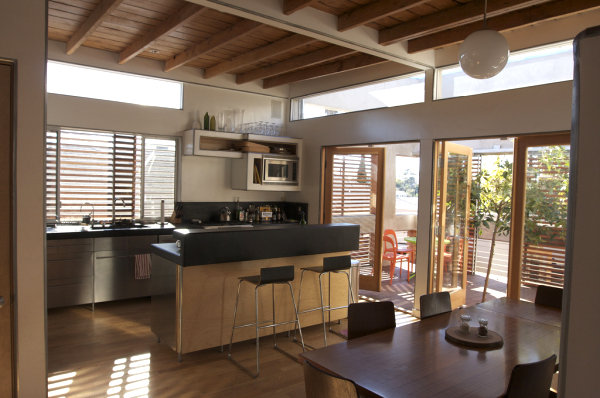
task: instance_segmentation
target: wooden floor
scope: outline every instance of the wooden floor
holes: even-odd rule
[[[83,398],[98,397],[264,397],[304,397],[303,371],[300,364],[272,348],[272,338],[261,338],[261,375],[255,380],[226,358],[226,354],[212,349],[184,355],[181,363],[177,362],[177,356],[170,348],[157,342],[149,327],[150,299],[138,299],[109,303],[97,304],[94,312],[84,306],[48,310],[48,345],[49,397]],[[251,342],[243,342],[233,345],[233,354],[243,365],[252,368],[255,364],[255,345]],[[322,326],[315,326],[303,329],[306,342],[315,348],[323,346]],[[280,334],[278,340],[280,348],[297,358],[302,348],[288,339],[286,334]],[[397,325],[417,320],[398,313]],[[329,332],[327,341],[331,344],[344,341],[338,336]]]

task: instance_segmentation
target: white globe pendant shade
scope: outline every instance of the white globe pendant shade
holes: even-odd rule
[[[472,33],[464,40],[459,49],[459,62],[462,69],[467,75],[477,79],[485,79],[493,77],[502,71],[508,61],[509,53],[509,48],[506,39],[497,31],[489,29],[484,29]]]

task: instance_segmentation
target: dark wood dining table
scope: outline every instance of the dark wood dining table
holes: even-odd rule
[[[561,311],[552,308],[540,306],[533,303],[503,298],[439,315],[413,323],[301,354],[303,358],[323,370],[354,381],[364,395],[387,397],[498,397],[505,392],[513,367],[520,363],[529,363],[543,359],[553,354],[559,355]],[[498,333],[503,337],[504,345],[498,349],[475,349],[448,342],[445,338],[445,328],[459,325],[461,314],[470,314],[472,326],[476,326],[479,318],[488,319],[488,329]]]

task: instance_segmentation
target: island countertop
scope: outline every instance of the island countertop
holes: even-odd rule
[[[325,253],[357,250],[360,230],[359,224],[335,223],[333,224],[268,224],[246,225],[208,226],[202,228],[186,229],[176,229],[173,233],[174,238],[180,241],[179,249],[174,243],[152,244],[152,252],[182,266],[189,266],[254,260],[283,257],[289,257]]]

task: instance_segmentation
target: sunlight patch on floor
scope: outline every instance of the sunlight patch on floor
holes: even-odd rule
[[[144,353],[146,354],[136,355],[129,358],[119,358],[114,361],[113,372],[110,377],[111,379],[108,384],[107,395],[108,398],[145,398],[149,397],[149,383],[150,361],[150,353]]]
[[[496,298],[506,297],[506,292],[502,292],[497,290],[491,289],[488,287],[487,291],[486,289],[486,294],[488,294]],[[470,290],[478,292],[483,292],[483,287],[481,286]]]
[[[76,372],[68,372],[55,375],[48,377],[48,398],[55,398],[60,397],[65,398],[70,390],[69,386],[73,384],[74,379],[77,374]]]

